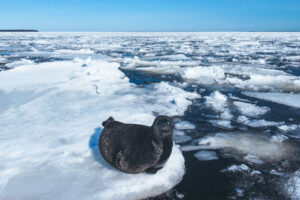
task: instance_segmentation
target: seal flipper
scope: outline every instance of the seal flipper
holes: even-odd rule
[[[104,127],[109,121],[114,121],[114,118],[113,117],[109,117],[107,120],[102,122],[102,126]]]

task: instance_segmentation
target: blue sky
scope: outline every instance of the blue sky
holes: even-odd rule
[[[18,29],[20,28],[37,29],[41,31],[300,31],[300,0],[196,0],[22,0],[0,0],[0,29]]]

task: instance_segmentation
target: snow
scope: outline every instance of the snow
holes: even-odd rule
[[[255,92],[244,92],[244,94],[249,96],[265,100],[270,101],[277,103],[295,107],[300,108],[300,94],[284,93],[265,93],[259,92],[261,93]]]
[[[184,159],[178,146],[174,145],[173,151],[165,167],[154,175],[145,174],[131,175],[120,172],[107,165],[103,160],[98,151],[98,139],[102,129],[101,122],[111,116],[118,120],[129,123],[136,123],[151,125],[154,119],[153,112],[168,115],[182,115],[193,99],[198,98],[197,94],[188,92],[164,82],[153,84],[143,88],[132,85],[119,69],[119,64],[105,61],[89,59],[85,60],[77,59],[71,61],[66,61],[36,64],[27,64],[17,68],[0,73],[0,100],[0,122],[1,130],[0,137],[1,143],[0,160],[0,199],[104,199],[141,199],[162,193],[170,189],[180,182],[184,173]]]
[[[195,157],[200,161],[206,161],[217,160],[218,158],[215,152],[211,151],[201,150],[203,151],[200,151],[194,154]]]

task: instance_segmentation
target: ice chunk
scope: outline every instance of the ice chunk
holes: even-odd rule
[[[288,137],[284,135],[275,135],[271,137],[271,141],[274,142],[280,143],[288,139]]]
[[[0,62],[2,63],[7,61],[7,60],[4,56],[3,58],[0,54]]]
[[[213,67],[196,67],[188,68],[184,71],[181,73],[182,77],[186,80],[197,82],[205,84],[212,84],[221,80],[225,78],[224,70],[220,67],[216,66],[211,66]]]
[[[283,122],[277,122],[267,121],[263,119],[262,120],[258,120],[250,119],[245,116],[239,116],[237,120],[240,123],[253,127],[263,127],[274,126],[278,126],[283,124]]]
[[[232,165],[226,169],[221,171],[224,172],[230,172],[234,173],[239,172],[250,172],[251,170],[247,165],[243,164],[239,165]]]
[[[209,121],[213,126],[218,127],[224,128],[227,129],[232,129],[233,127],[231,124],[231,122],[226,120],[209,120]]]
[[[185,134],[185,132],[178,130],[174,129],[174,139],[177,144],[184,143],[188,141],[192,140],[192,137],[189,136]]]
[[[284,173],[278,171],[274,169],[273,168],[270,172],[270,174],[278,176],[284,176]]]
[[[266,107],[260,107],[253,104],[247,103],[236,101],[234,101],[233,104],[238,108],[241,113],[242,114],[247,116],[254,117],[265,114],[265,113],[269,111],[270,109]]]
[[[278,127],[281,131],[286,132],[293,131],[299,128],[300,128],[300,125],[297,125],[294,124],[290,125],[282,125]]]
[[[263,161],[256,156],[257,155],[252,154],[248,154],[248,155],[244,157],[244,161],[245,160],[250,163],[254,164],[258,164],[259,165],[264,163],[264,161]]]
[[[206,98],[206,100],[205,104],[209,107],[218,112],[224,112],[226,110],[227,102],[227,97],[218,91],[217,91],[204,98]]]
[[[179,144],[187,142],[193,139],[192,138],[192,137],[185,135],[181,136],[175,135],[174,138],[176,144]]]
[[[270,160],[274,160],[283,159],[292,153],[292,149],[289,145],[280,143],[276,143],[268,140],[268,138],[252,134],[238,133],[229,133],[225,134],[219,133],[214,136],[208,136],[200,139],[198,149],[220,149],[224,148],[233,149],[240,152],[249,154],[253,155],[259,159]],[[250,157],[249,156],[245,158],[249,160],[254,156]],[[196,145],[193,149],[197,149]],[[192,147],[187,147],[190,149]]]
[[[179,122],[175,124],[175,128],[179,130],[194,129],[195,129],[196,126],[190,122],[186,121],[183,121]]]
[[[205,97],[206,99],[205,103],[207,107],[209,107],[213,109],[215,111],[220,113],[220,117],[224,120],[230,120],[233,117],[229,110],[228,106],[227,97],[218,91],[212,92],[209,96]],[[223,123],[224,125],[225,121]],[[227,127],[229,126],[228,124]],[[230,125],[230,122],[229,123]]]
[[[299,200],[300,198],[300,170],[299,170],[297,171],[293,174],[293,175],[287,182],[285,186],[286,186],[287,192],[292,200]]]
[[[220,114],[220,118],[222,118],[224,120],[231,120],[233,116],[230,112],[229,109],[227,109],[222,113]]]
[[[295,107],[300,108],[300,94],[279,93],[264,93],[248,92],[244,92],[244,94],[249,96],[274,102],[281,104],[282,104]]]
[[[218,158],[215,152],[211,151],[210,151],[202,150],[204,151],[200,151],[193,155],[200,161],[207,161],[214,160],[218,159]]]

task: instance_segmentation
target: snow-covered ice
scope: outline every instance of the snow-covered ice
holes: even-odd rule
[[[153,112],[168,115],[182,115],[192,99],[198,98],[197,94],[186,92],[165,82],[151,85],[145,88],[139,88],[132,84],[118,68],[119,64],[96,60],[77,60],[35,64],[27,64],[9,71],[0,72],[0,94],[1,98],[0,105],[1,146],[0,157],[1,161],[0,168],[0,199],[107,199],[139,199],[157,195],[170,189],[180,181],[184,173],[184,160],[178,146],[174,146],[172,154],[165,167],[154,175],[143,174],[133,175],[125,174],[109,167],[99,155],[97,143],[101,129],[101,122],[110,116],[120,121],[150,125],[154,119]]]

